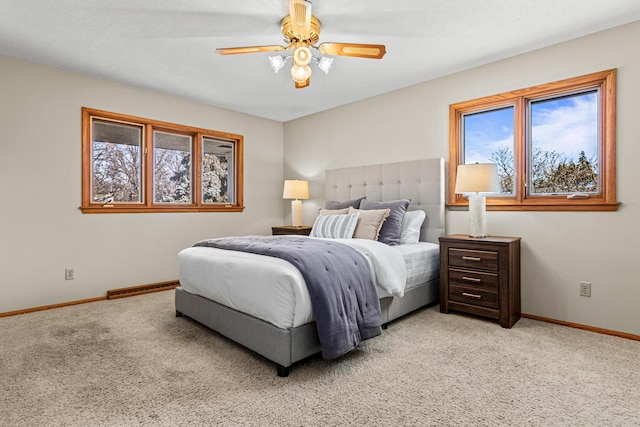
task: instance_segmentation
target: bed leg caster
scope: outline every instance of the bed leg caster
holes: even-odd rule
[[[175,316],[176,317],[182,317],[183,314],[177,310],[176,309]]]
[[[277,375],[280,377],[287,377],[289,374],[289,367],[286,367],[278,364],[276,365],[277,371]]]

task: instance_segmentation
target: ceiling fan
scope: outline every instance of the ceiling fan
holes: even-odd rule
[[[345,56],[376,59],[380,59],[386,54],[385,45],[369,44],[337,43],[322,43],[316,46],[320,36],[321,28],[320,22],[312,13],[312,5],[310,0],[289,0],[289,15],[284,17],[281,22],[281,30],[286,46],[276,45],[221,48],[216,49],[216,53],[222,55],[240,54],[273,51],[277,52],[293,49],[293,54],[287,57],[280,55],[269,57],[271,67],[276,73],[284,66],[287,59],[293,58],[293,65],[291,69],[291,74],[297,88],[303,88],[309,86],[311,73],[310,63],[313,59],[322,71],[328,73],[334,60],[329,55]],[[313,56],[311,49],[327,56]]]

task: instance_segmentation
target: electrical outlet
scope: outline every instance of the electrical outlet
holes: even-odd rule
[[[580,296],[590,297],[591,295],[591,282],[585,282],[581,281],[580,284]]]
[[[74,280],[74,269],[72,268],[69,268],[65,269],[65,280]]]

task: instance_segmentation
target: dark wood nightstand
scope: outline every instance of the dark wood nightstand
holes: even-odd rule
[[[521,318],[520,285],[520,237],[498,237],[473,238],[466,235],[448,235],[440,238],[440,312],[447,313],[451,310],[497,319],[502,327],[510,328]]]
[[[303,235],[307,236],[310,234],[312,227],[310,226],[301,226],[297,227],[291,226],[273,226],[272,229],[272,235]]]

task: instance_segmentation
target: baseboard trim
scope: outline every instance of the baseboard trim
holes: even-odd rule
[[[30,308],[7,312],[0,313],[0,317],[5,317],[41,311],[58,308],[75,305],[82,304],[99,301],[105,300],[108,298],[105,296],[94,298],[79,300],[56,304],[36,307]]]
[[[13,311],[0,313],[0,318],[63,307],[100,301],[127,297],[149,293],[174,289],[180,285],[177,279],[172,281],[160,282],[144,285],[116,289],[107,291],[107,295],[99,297],[80,300]],[[597,327],[565,321],[525,313],[521,313],[521,317],[589,331],[618,337],[638,341],[640,341],[640,335],[636,335]]]
[[[113,299],[133,296],[143,294],[173,289],[179,286],[179,281],[175,280],[173,281],[161,282],[138,286],[123,288],[116,289],[107,291],[107,299]]]
[[[94,302],[106,300],[133,296],[148,293],[174,289],[175,287],[179,286],[179,280],[172,280],[174,281],[161,282],[144,285],[125,288],[121,288],[107,291],[107,295],[104,296],[50,305],[29,308],[7,312],[0,313],[0,318],[30,313],[69,306]]]
[[[584,330],[597,333],[614,336],[631,340],[640,341],[640,335],[636,335],[592,326],[570,322],[534,315],[522,313],[521,316],[525,318],[561,325]]]

